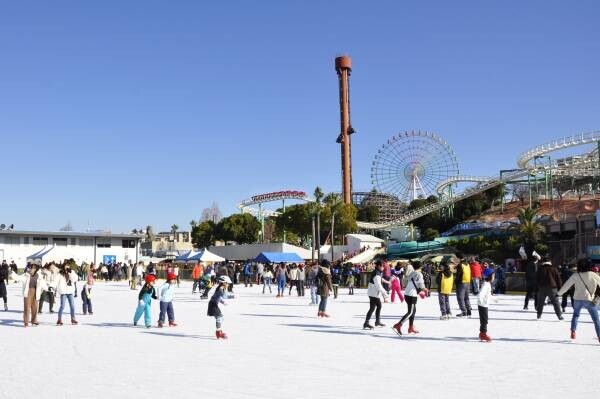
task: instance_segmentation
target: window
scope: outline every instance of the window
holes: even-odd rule
[[[79,241],[79,245],[82,246],[93,246],[93,239],[89,238],[80,238]]]
[[[30,237],[23,237],[23,244],[25,245],[29,245],[30,243]]]
[[[16,245],[16,246],[20,245],[20,237],[7,235],[8,236],[4,236],[4,243],[7,245]]]
[[[71,246],[75,246],[77,245],[76,242],[76,238],[71,238],[70,240],[70,244]]]
[[[67,238],[59,237],[54,237],[53,240],[54,245],[59,246],[67,246]]]
[[[111,243],[110,238],[98,238],[97,241],[97,247],[100,248],[109,248],[111,247]]]
[[[48,245],[48,237],[33,237],[33,244],[39,246],[44,246]]]
[[[134,248],[136,247],[135,242],[135,240],[122,240],[122,247],[125,248]]]

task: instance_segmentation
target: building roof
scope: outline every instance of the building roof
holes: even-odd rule
[[[91,237],[89,238],[99,237],[131,238],[132,239],[145,237],[145,234],[116,233],[101,231],[84,232],[64,231],[38,231],[16,230],[0,230],[0,235],[36,236],[44,236],[67,237]]]
[[[365,234],[347,234],[346,237],[349,237],[357,239],[363,242],[371,242],[382,243],[385,241],[381,239],[371,235]]]

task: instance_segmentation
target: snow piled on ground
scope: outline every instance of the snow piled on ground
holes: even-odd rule
[[[495,340],[489,344],[476,341],[479,326],[477,316],[472,319],[440,321],[436,294],[425,300],[419,300],[416,327],[421,331],[420,335],[399,337],[389,328],[406,310],[406,304],[383,304],[382,319],[388,326],[371,331],[361,330],[368,304],[365,290],[355,290],[355,296],[347,296],[347,289],[341,289],[338,300],[329,299],[330,319],[316,319],[317,308],[308,305],[309,297],[262,295],[259,287],[235,286],[235,297],[222,309],[225,315],[224,328],[230,339],[218,342],[214,336],[214,319],[206,316],[207,302],[191,294],[191,283],[185,282],[176,292],[174,305],[178,328],[132,327],[132,318],[137,302],[137,291],[130,291],[126,283],[108,283],[98,282],[93,291],[94,316],[82,316],[80,298],[76,299],[78,325],[56,326],[56,315],[45,313],[39,316],[40,327],[22,328],[22,303],[16,283],[9,286],[9,312],[0,312],[1,357],[3,364],[0,398],[134,398],[141,397],[296,398],[372,398],[383,397],[456,398],[461,397],[523,398],[550,397],[591,398],[598,394],[600,387],[600,347],[588,314],[582,314],[576,342],[569,341],[570,308],[563,322],[558,321],[548,305],[541,321],[537,321],[534,313],[522,311],[523,296],[499,296],[499,303],[491,305],[489,333]],[[153,301],[153,324],[158,318],[158,303]],[[451,297],[452,308],[456,309],[456,300]]]

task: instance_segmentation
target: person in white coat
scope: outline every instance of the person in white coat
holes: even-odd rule
[[[383,263],[378,260],[374,269],[370,276],[367,293],[369,297],[370,305],[369,311],[367,313],[365,321],[363,325],[363,329],[371,329],[375,328],[369,324],[373,311],[375,311],[376,319],[375,326],[382,327],[386,325],[380,322],[380,314],[382,307],[380,296],[382,296],[386,302],[388,296],[382,284]]]
[[[558,295],[563,295],[572,287],[574,287],[574,308],[571,323],[571,339],[575,340],[578,321],[581,311],[584,307],[589,313],[594,324],[597,337],[600,342],[600,319],[597,306],[593,302],[595,294],[600,287],[600,276],[591,270],[591,265],[586,259],[578,261],[577,271],[573,273],[569,279],[563,284],[562,288],[558,291]]]
[[[22,295],[24,299],[24,326],[27,327],[30,321],[33,326],[40,324],[37,320],[37,305],[42,293],[47,288],[44,280],[38,272],[39,268],[39,264],[32,264],[28,266],[28,271],[22,275],[18,275],[13,271],[10,276],[16,281],[22,282]]]
[[[55,300],[55,296],[57,280],[58,276],[58,270],[54,264],[47,265],[39,272],[44,279],[46,286],[45,290],[42,293],[38,306],[38,314],[42,314],[43,303],[48,301],[49,305],[49,309],[50,313],[54,313],[53,309]]]
[[[494,280],[494,271],[491,267],[484,270],[483,274],[484,282],[478,293],[478,310],[480,322],[480,329],[479,338],[481,342],[491,342],[492,340],[487,333],[488,319],[488,310],[489,306],[492,301],[497,302],[493,298],[491,285]]]
[[[409,319],[409,324],[408,333],[416,334],[420,332],[414,328],[414,323],[416,312],[416,306],[419,295],[422,299],[426,297],[427,291],[424,283],[424,279],[421,270],[421,266],[418,262],[413,265],[414,272],[413,270],[407,278],[407,283],[405,291],[405,299],[408,306],[407,313],[403,316],[399,322],[395,324],[392,328],[398,335],[402,335],[401,328],[406,319]]]
[[[56,295],[60,297],[60,305],[58,315],[57,325],[63,325],[62,319],[62,315],[65,305],[65,301],[69,302],[71,321],[72,324],[79,324],[75,318],[75,307],[74,303],[75,283],[77,281],[77,277],[75,273],[72,274],[71,266],[64,266],[64,269],[59,274],[57,282]]]

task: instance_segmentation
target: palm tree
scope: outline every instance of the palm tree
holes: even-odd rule
[[[545,230],[542,224],[538,220],[538,208],[520,208],[517,215],[519,221],[516,229],[520,237],[526,245],[533,247],[541,238]]]
[[[321,204],[321,200],[324,196],[322,189],[318,186],[317,186],[314,191],[315,202],[316,200],[317,204]]]

